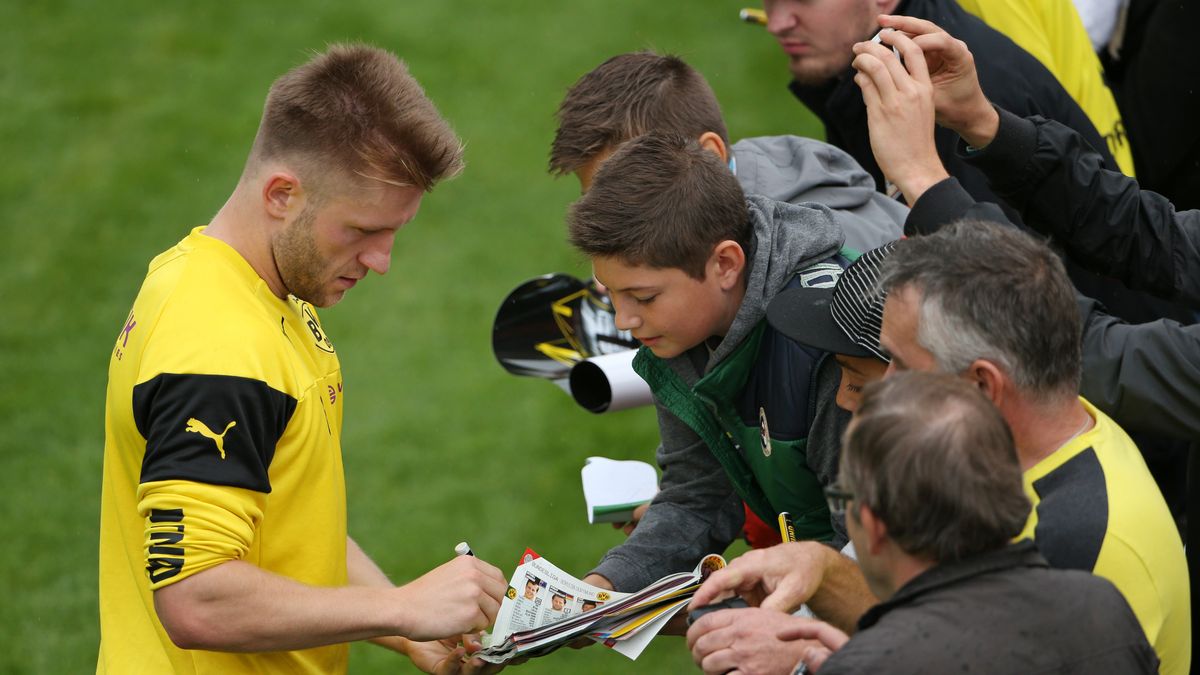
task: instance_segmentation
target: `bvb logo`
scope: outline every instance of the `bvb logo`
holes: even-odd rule
[[[764,457],[770,457],[772,453],[772,448],[769,430],[765,408],[760,407],[759,413],[760,429],[760,435],[761,449]]]
[[[602,591],[597,594],[597,600],[603,602],[609,600],[611,596],[608,592]]]
[[[507,598],[511,600],[515,599],[517,594],[516,589],[510,586],[507,590],[505,594]]]

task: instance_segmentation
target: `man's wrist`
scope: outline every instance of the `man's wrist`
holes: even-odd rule
[[[911,208],[931,187],[949,178],[949,174],[939,163],[936,169],[931,168],[912,176],[903,178],[901,182],[895,182],[903,194],[907,203]]]
[[[406,656],[410,656],[409,649],[411,641],[401,636],[382,636],[369,640],[374,644],[391,650]]]
[[[957,131],[971,149],[982,149],[989,145],[996,137],[999,127],[999,116],[995,108],[989,105],[978,114],[972,116],[969,122]]]

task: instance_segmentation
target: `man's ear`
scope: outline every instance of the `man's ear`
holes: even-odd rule
[[[701,134],[698,140],[701,147],[717,154],[721,158],[722,162],[727,164],[729,160],[729,151],[727,146],[723,139],[715,132],[708,131]]]
[[[852,501],[853,508],[857,509],[859,518],[865,534],[868,552],[875,557],[881,553],[888,538],[887,528],[883,521],[877,517],[869,507]]]
[[[279,171],[268,175],[263,185],[262,192],[264,209],[273,219],[285,219],[290,210],[297,208],[304,193],[299,180],[295,175],[287,172]]]
[[[741,283],[742,274],[746,263],[745,252],[739,244],[731,240],[725,240],[717,244],[710,259],[710,267],[709,272],[717,275],[720,287],[724,290],[730,290]]]
[[[1011,395],[1013,387],[1013,382],[1006,372],[993,362],[985,359],[975,359],[963,374],[970,380],[975,383],[989,400],[998,408],[1002,406]]]

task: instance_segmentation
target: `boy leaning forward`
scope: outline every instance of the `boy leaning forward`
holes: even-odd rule
[[[816,204],[795,205],[744,194],[732,172],[694,139],[668,134],[650,134],[628,141],[600,166],[587,193],[572,206],[568,219],[569,241],[592,260],[595,278],[610,289],[618,329],[629,330],[642,344],[633,366],[654,391],[661,436],[656,458],[662,471],[660,491],[628,540],[610,550],[584,581],[622,591],[637,590],[667,574],[692,568],[705,553],[724,551],[742,529],[743,501],[761,518],[772,523],[781,510],[792,514],[798,538],[820,540],[840,549],[847,541],[843,522],[830,516],[821,489],[835,480],[840,438],[849,416],[834,405],[840,374],[836,361],[823,352],[799,345],[771,329],[764,316],[768,301],[786,288],[832,286],[850,261],[842,247],[843,235],[828,208]]]

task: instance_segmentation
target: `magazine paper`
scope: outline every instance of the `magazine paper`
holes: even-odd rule
[[[725,566],[725,560],[717,554],[706,556],[692,572],[669,575],[634,593],[622,593],[599,588],[582,582],[528,549],[513,574],[492,631],[483,641],[484,648],[475,655],[490,663],[503,663],[514,658],[540,656],[582,637],[599,642],[633,659],[637,658],[649,642],[678,611],[685,607],[708,574]]]

